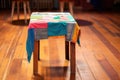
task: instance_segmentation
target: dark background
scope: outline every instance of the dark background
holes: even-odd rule
[[[75,7],[82,7],[83,10],[93,10],[91,9],[103,10],[108,9],[119,8],[118,11],[120,8],[120,2],[119,2],[115,4],[115,0],[90,0],[90,2],[87,2],[87,0],[75,0]],[[47,9],[51,6],[52,9],[58,9],[59,8],[59,4],[58,0],[30,0],[30,5],[31,9]],[[11,9],[11,1],[13,0],[0,0],[0,7],[1,11],[3,9]],[[48,6],[43,5],[41,4],[45,4]],[[36,1],[40,1],[41,2],[36,2]],[[51,2],[52,4],[53,5],[50,4]]]

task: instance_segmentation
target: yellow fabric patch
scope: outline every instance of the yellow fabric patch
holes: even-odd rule
[[[79,33],[80,28],[78,24],[76,23],[74,27],[74,32],[73,33],[71,42],[72,42],[76,43],[77,41],[77,40]]]

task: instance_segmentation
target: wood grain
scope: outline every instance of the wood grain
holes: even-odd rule
[[[40,60],[38,63],[38,74],[35,76],[33,76],[33,54],[31,60],[31,61],[32,62],[28,63],[27,58],[26,48],[26,44],[28,25],[21,23],[22,18],[24,23],[24,15],[22,12],[20,15],[20,21],[14,21],[11,25],[10,20],[10,11],[3,11],[0,15],[0,67],[0,80],[120,80],[120,22],[119,17],[120,19],[120,14],[117,12],[104,12],[90,11],[86,11],[76,10],[78,11],[74,11],[74,17],[80,26],[81,30],[80,40],[81,46],[81,48],[77,43],[76,46],[76,60],[75,62],[73,61],[74,64],[76,64],[76,74],[70,74],[70,61],[66,60],[65,57],[65,38],[64,36],[54,37],[49,37],[48,39],[42,40],[40,42]],[[16,16],[13,17],[16,18]]]

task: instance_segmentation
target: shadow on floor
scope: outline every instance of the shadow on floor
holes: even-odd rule
[[[26,24],[24,19],[20,19],[22,20],[13,20],[12,23],[13,25],[24,26],[28,26],[29,22],[29,18],[27,21],[27,22]]]
[[[89,26],[93,24],[92,22],[85,20],[80,19],[76,19],[76,23],[77,22],[79,26]]]

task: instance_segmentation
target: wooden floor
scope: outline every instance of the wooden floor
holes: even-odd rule
[[[10,11],[4,11],[0,12],[0,80],[120,80],[120,13],[112,12],[96,12],[92,11],[90,12],[78,10],[79,11],[75,12],[74,17],[80,26],[81,30],[81,38],[80,36],[81,43],[81,47],[79,47],[76,43],[76,74],[70,74],[70,68],[69,61],[65,60],[64,37],[65,36],[55,37],[49,37],[49,39],[41,40],[41,60],[39,63],[39,75],[37,76],[33,76],[33,57],[30,63],[28,63],[26,57],[27,57],[26,48],[26,42],[28,25],[29,24],[25,25],[23,20],[17,21],[16,19],[16,15],[14,16],[14,20],[12,24],[10,22]],[[20,19],[24,19],[23,13],[21,13]]]

